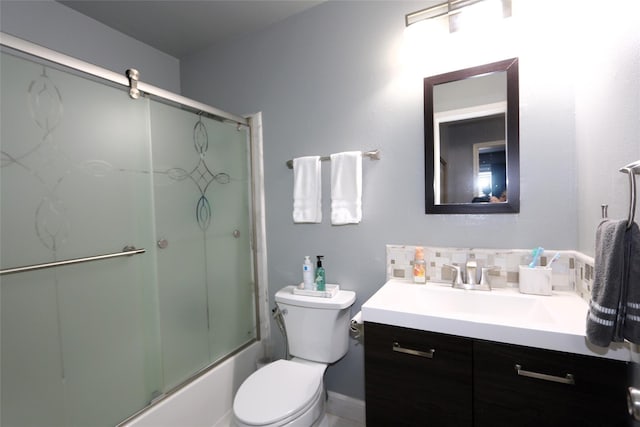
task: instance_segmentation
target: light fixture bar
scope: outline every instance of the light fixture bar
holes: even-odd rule
[[[405,23],[406,27],[424,20],[438,18],[447,15],[450,17],[463,11],[463,9],[473,5],[488,0],[449,0],[435,6],[416,11],[405,15]],[[502,7],[502,17],[506,18],[511,16],[511,6],[512,0],[500,0]]]
[[[446,15],[449,13],[449,2],[445,2],[429,8],[427,8],[414,12],[405,15],[405,24],[407,27],[418,22],[428,19],[431,19]]]
[[[450,0],[447,2],[449,5],[449,11],[450,13],[455,12],[466,7],[479,3],[486,0]]]

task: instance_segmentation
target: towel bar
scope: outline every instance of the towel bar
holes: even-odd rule
[[[380,160],[381,156],[380,157],[380,152],[379,148],[374,150],[369,151],[365,152],[362,152],[363,156],[369,157],[373,160]],[[289,160],[285,163],[289,169],[293,169],[293,160]],[[325,161],[330,160],[330,156],[323,156],[319,158],[321,161]]]
[[[636,186],[635,175],[640,174],[640,159],[623,167],[618,171],[629,174],[630,197],[628,218],[627,223],[627,229],[631,228],[632,224],[634,223],[635,217],[637,195]]]

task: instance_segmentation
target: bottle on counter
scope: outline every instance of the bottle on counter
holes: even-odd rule
[[[316,286],[315,290],[320,291],[326,291],[326,281],[325,270],[322,264],[322,260],[323,256],[317,256],[317,263],[315,275],[316,275],[315,280],[315,286]]]
[[[413,267],[413,277],[414,283],[426,283],[426,263],[424,259],[424,251],[423,247],[418,246],[415,250],[414,260]]]
[[[308,290],[314,290],[314,278],[315,280],[314,267],[312,261],[310,260],[310,256],[305,256],[303,264],[303,279],[302,288]]]

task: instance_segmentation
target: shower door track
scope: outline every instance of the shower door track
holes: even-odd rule
[[[121,75],[117,73],[78,59],[54,51],[39,45],[26,41],[6,33],[0,31],[0,44],[19,51],[92,75],[126,87],[130,86],[129,78],[124,74]],[[247,119],[224,111],[163,89],[137,80],[137,89],[144,93],[158,97],[181,105],[189,108],[199,113],[207,113],[215,118],[245,126],[249,125]]]
[[[137,249],[134,247],[127,246],[120,252],[77,258],[51,262],[11,268],[0,270],[0,275],[18,273],[42,269],[88,262],[126,256],[130,256],[144,253],[147,251],[143,248]]]

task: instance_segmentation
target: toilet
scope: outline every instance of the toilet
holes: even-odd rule
[[[276,303],[283,316],[291,360],[278,360],[256,371],[245,380],[236,393],[233,404],[233,423],[239,427],[274,427],[278,426],[297,427],[318,427],[327,425],[325,410],[325,392],[323,377],[327,366],[343,357],[348,350],[349,336],[350,308],[355,300],[355,292],[340,290],[331,298],[316,297],[293,294],[294,286],[288,286],[276,292],[275,299]]]

